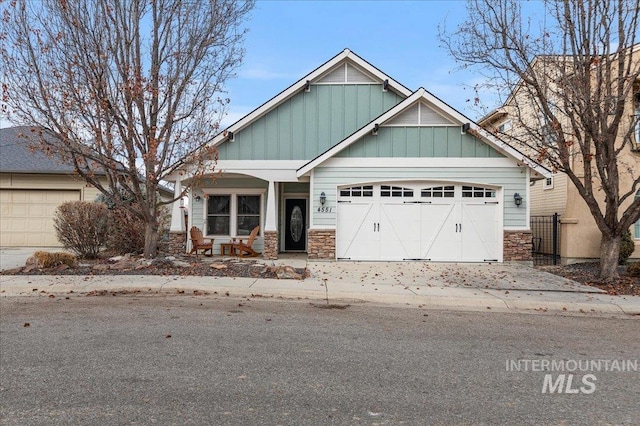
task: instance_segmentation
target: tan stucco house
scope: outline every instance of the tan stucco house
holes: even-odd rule
[[[559,253],[562,264],[567,264],[598,259],[600,255],[601,234],[585,202],[572,182],[564,173],[554,173],[553,176],[537,181],[532,181],[529,191],[529,198],[522,201],[529,208],[532,216],[547,216],[556,213],[560,214],[560,230]],[[514,139],[507,139],[519,149],[527,153],[529,148],[528,141],[518,135],[519,122],[540,123],[540,134],[544,136],[545,131],[540,118],[527,104],[532,99],[526,99],[527,93],[520,93],[517,85],[504,105],[490,113],[479,121],[480,125],[492,133],[499,135],[511,135]],[[637,119],[640,115],[640,80],[635,85],[633,92],[626,101],[630,104],[633,115],[627,117],[629,121],[621,125],[621,132],[627,130],[631,124],[634,129],[631,143],[623,147],[617,156],[619,167],[619,186],[621,192],[629,191],[640,173],[640,124]],[[640,259],[640,220],[629,229],[636,246],[630,259]],[[577,155],[572,158],[574,170],[579,170],[581,166]],[[621,213],[634,201],[632,196],[621,205]],[[604,206],[604,193],[598,203]],[[616,145],[622,147],[622,135]],[[635,199],[640,198],[640,188],[635,195]],[[518,146],[518,139],[525,142]],[[637,45],[633,51],[639,50]],[[529,153],[535,158],[535,153]]]

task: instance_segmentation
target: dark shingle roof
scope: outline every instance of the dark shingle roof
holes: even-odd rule
[[[25,173],[41,173],[70,174],[74,171],[72,165],[63,163],[58,159],[54,157],[50,157],[40,151],[30,149],[29,145],[37,145],[39,137],[36,132],[32,132],[33,127],[27,126],[12,127],[0,129],[0,172]]]

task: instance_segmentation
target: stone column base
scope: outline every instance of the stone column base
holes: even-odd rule
[[[308,232],[308,259],[335,260],[335,230],[331,229],[324,230],[310,229]]]
[[[264,231],[264,239],[263,258],[272,260],[278,258],[278,231]]]
[[[504,241],[503,250],[503,261],[532,261],[532,233],[529,231],[504,231],[503,243]]]
[[[180,255],[185,254],[186,250],[186,246],[187,236],[186,231],[170,231],[169,234],[168,248],[168,253],[172,255]]]

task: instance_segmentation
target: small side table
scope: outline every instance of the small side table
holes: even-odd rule
[[[221,243],[220,246],[220,255],[223,256],[227,255],[229,256],[233,256],[235,255],[235,251],[233,247],[234,243],[228,242],[230,243]]]

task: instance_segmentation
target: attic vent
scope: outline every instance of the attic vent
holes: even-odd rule
[[[363,70],[347,62],[346,62],[336,66],[317,82],[323,84],[332,84],[351,83],[366,84],[375,83],[378,81],[370,76]]]
[[[447,119],[425,104],[423,103],[417,103],[412,106],[401,113],[385,124],[391,126],[407,126],[430,125],[453,125],[454,123]]]

